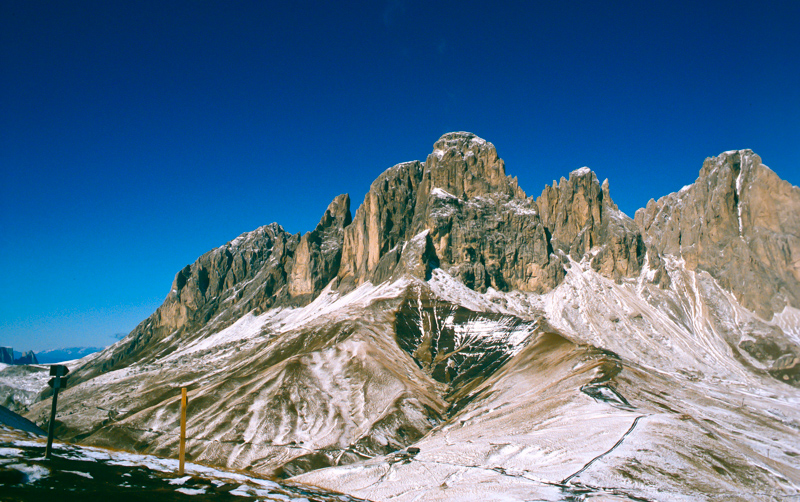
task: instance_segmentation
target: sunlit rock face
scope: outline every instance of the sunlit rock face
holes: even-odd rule
[[[630,500],[751,500],[754,492],[789,498],[800,492],[800,330],[798,189],[782,181],[750,151],[728,152],[706,161],[695,184],[650,203],[631,220],[612,202],[609,185],[587,168],[577,169],[530,198],[509,175],[494,146],[469,132],[442,135],[424,161],[400,163],[380,174],[354,214],[347,194],[335,197],[312,232],[291,235],[274,223],[241,235],[179,271],[164,304],[122,341],[73,365],[69,387],[60,394],[57,433],[64,439],[167,456],[177,452],[180,386],[189,388],[188,456],[192,460],[297,480],[371,500],[575,500],[584,497]],[[26,414],[41,425],[48,419],[50,400],[45,390]]]
[[[776,313],[782,313],[787,306],[797,308],[800,299],[800,189],[782,180],[750,150],[739,150],[706,159],[697,180],[680,191],[650,202],[636,213],[636,221],[643,232],[649,248],[657,253],[681,258],[688,270],[706,271],[735,296],[740,304],[768,321]],[[771,372],[781,380],[784,375],[783,365],[792,365],[797,351],[797,340],[787,341],[777,329],[769,333],[754,333],[739,343],[738,350],[772,368]]]
[[[706,160],[696,181],[679,192],[667,195],[637,211],[636,222],[642,228],[649,247],[660,253],[682,257],[690,270],[706,270],[719,280],[721,285],[732,292],[743,305],[767,319],[787,305],[797,307],[800,300],[800,189],[782,180],[762,162],[761,158],[750,150],[730,151]]]
[[[503,161],[492,144],[470,133],[448,133],[436,142],[425,163],[411,162],[397,165],[383,173],[372,185],[351,226],[346,229],[340,279],[356,284],[369,280],[377,281],[409,271],[396,269],[403,252],[402,245],[425,231],[436,253],[430,258],[435,265],[449,271],[470,288],[483,292],[490,288],[502,291],[517,290],[544,293],[557,286],[563,278],[566,255],[578,259],[593,249],[597,250],[594,262],[596,269],[610,277],[633,277],[641,270],[645,248],[638,229],[631,219],[619,211],[610,196],[607,183],[601,187],[594,173],[587,169],[577,170],[559,184],[547,187],[538,199],[527,197],[514,178],[506,175]]]
[[[342,249],[344,229],[351,223],[350,204],[349,195],[344,194],[335,198],[331,203],[316,228],[302,237],[296,250],[288,281],[289,293],[292,297],[299,297],[306,296],[313,299],[337,274],[340,264]]]

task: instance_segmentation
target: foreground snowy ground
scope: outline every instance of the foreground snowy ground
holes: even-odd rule
[[[184,500],[200,501],[207,500],[322,502],[344,502],[358,500],[306,486],[276,482],[235,472],[230,472],[191,463],[186,464],[184,476],[177,476],[178,460],[60,443],[55,443],[52,460],[44,459],[45,438],[6,427],[0,425],[0,501],[72,500],[79,501],[104,500],[136,500],[161,501]]]

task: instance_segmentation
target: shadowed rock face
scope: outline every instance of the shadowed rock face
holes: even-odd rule
[[[706,270],[724,287],[732,291],[740,302],[766,319],[771,319],[774,312],[781,312],[786,305],[800,307],[800,193],[800,189],[782,180],[762,162],[760,157],[748,149],[723,153],[719,156],[706,159],[696,182],[680,191],[649,202],[646,207],[636,212],[636,222],[644,234],[648,247],[660,254],[670,254],[683,259],[690,270]]]
[[[428,194],[432,188],[439,188],[459,198],[467,200],[474,197],[495,194],[524,198],[525,194],[518,186],[516,178],[506,177],[503,160],[499,158],[494,145],[470,133],[456,132],[443,135],[434,145],[433,153],[428,156],[425,164],[426,168],[423,175],[422,192]]]
[[[476,387],[501,367],[523,347],[541,326],[536,321],[526,321],[515,316],[473,311],[462,306],[441,300],[417,286],[411,290],[395,315],[395,334],[399,347],[411,356],[416,364],[435,380],[449,385],[445,396],[452,409],[463,405],[467,395]]]
[[[351,226],[346,229],[340,279],[351,284],[379,280],[408,270],[395,270],[402,253],[401,244],[426,231],[435,251],[437,264],[477,291],[485,291],[490,287],[504,292],[513,289],[543,293],[561,283],[565,272],[563,264],[567,254],[578,260],[592,248],[597,248],[596,269],[610,277],[635,276],[642,267],[645,250],[639,231],[631,219],[619,211],[609,195],[607,182],[601,187],[594,173],[586,169],[576,171],[558,185],[547,187],[537,200],[527,197],[514,178],[506,176],[503,163],[492,144],[472,134],[460,132],[446,134],[436,142],[425,163],[413,162],[398,165],[384,172],[373,184]]]

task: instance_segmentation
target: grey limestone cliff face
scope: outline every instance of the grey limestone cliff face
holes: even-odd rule
[[[768,320],[787,305],[800,309],[800,189],[782,180],[762,162],[760,157],[748,149],[728,152],[706,159],[696,181],[680,191],[649,202],[646,207],[636,212],[635,221],[642,231],[648,246],[659,253],[672,255],[683,259],[690,270],[705,270],[735,295],[741,304]]]
[[[340,265],[344,233],[344,228],[351,224],[350,201],[349,195],[343,194],[335,198],[327,208],[321,220],[313,231],[307,233],[301,238],[295,253],[294,260],[289,277],[289,294],[293,297],[300,297],[304,296],[310,299],[321,290],[337,275]]]
[[[546,189],[538,199],[527,197],[514,178],[506,175],[503,161],[498,156],[494,145],[470,133],[447,133],[434,144],[434,150],[425,161],[400,164],[384,172],[373,184],[351,226],[346,229],[342,265],[338,275],[344,284],[357,284],[368,280],[377,281],[405,272],[427,274],[432,266],[442,266],[469,287],[479,291],[488,289],[546,292],[558,285],[564,277],[567,255],[579,260],[592,249],[598,252],[593,258],[597,269],[610,277],[631,276],[639,273],[645,253],[643,241],[634,222],[617,209],[610,197],[607,183],[602,188],[595,175],[587,169],[574,172],[569,179]],[[430,266],[406,270],[397,264],[427,262]],[[415,237],[427,241],[425,246],[404,246]],[[403,258],[403,254],[414,254],[415,259]]]
[[[73,377],[73,382],[82,381],[100,373],[123,367],[133,361],[153,359],[165,355],[159,342],[173,336],[179,339],[198,335],[203,327],[214,318],[217,329],[222,329],[249,312],[259,313],[279,305],[303,305],[312,300],[338,273],[345,227],[351,222],[349,195],[344,194],[335,198],[328,207],[316,228],[302,236],[289,234],[276,222],[243,234],[231,241],[206,253],[176,274],[171,289],[164,302],[152,315],[137,326],[131,334],[113,348],[109,358],[102,358],[100,363],[88,365]]]

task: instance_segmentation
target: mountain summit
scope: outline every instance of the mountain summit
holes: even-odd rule
[[[353,215],[348,194],[335,197],[312,232],[292,235],[275,223],[256,229],[206,253],[177,273],[165,303],[123,340],[76,365],[60,402],[59,436],[85,443],[171,456],[176,453],[180,386],[190,388],[188,457],[198,461],[285,477],[372,500],[571,499],[592,494],[624,500],[751,499],[754,493],[796,497],[800,488],[800,411],[800,190],[781,180],[749,149],[707,158],[695,183],[650,203],[631,219],[611,199],[610,187],[586,167],[571,172],[535,197],[525,195],[491,143],[467,132],[453,132],[439,138],[425,161],[402,162],[380,174]],[[48,417],[47,391],[26,415],[42,424]]]
[[[635,212],[637,224],[643,229],[649,246],[660,253],[683,257],[689,270],[706,270],[735,295],[741,304],[768,320],[788,305],[797,308],[800,301],[800,189],[782,180],[770,169],[762,163],[761,158],[750,150],[728,151],[706,160],[696,181],[679,192],[667,195],[656,201],[651,200],[646,207]]]

